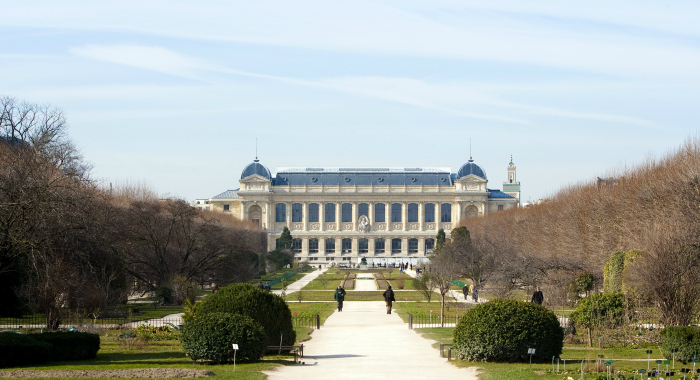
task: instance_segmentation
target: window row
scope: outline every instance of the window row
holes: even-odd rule
[[[398,253],[402,253],[402,239],[398,238],[391,239],[378,238],[374,239],[375,246],[374,253],[386,253],[384,252]],[[340,253],[352,253],[352,238],[341,238]],[[325,253],[334,253],[338,252],[336,248],[336,239],[332,238],[325,238]],[[358,254],[369,253],[369,239],[362,238],[358,240]],[[311,238],[308,242],[308,253],[319,253],[319,239],[315,238]],[[408,240],[408,253],[418,253],[418,238],[412,238]],[[292,251],[295,253],[302,253],[302,238],[294,238],[292,244]],[[424,247],[426,253],[432,253],[435,245],[435,239],[430,238],[425,240]],[[276,241],[276,248],[280,249],[279,238]]]
[[[379,223],[386,222],[386,212],[387,204],[381,203],[376,203],[374,209],[374,222]],[[419,204],[410,202],[407,206],[407,222],[411,223],[419,221]],[[336,222],[336,204],[332,203],[326,203],[323,210],[324,218],[324,222]],[[394,203],[390,205],[390,222],[402,222],[402,203]],[[287,208],[285,203],[277,203],[275,207],[275,222],[286,222],[287,214]],[[308,222],[320,222],[320,208],[318,203],[310,203],[308,213]],[[340,208],[341,216],[341,222],[352,222],[352,203],[343,203]],[[439,218],[440,222],[451,222],[451,204],[447,203],[439,204],[440,208],[440,213]],[[303,204],[299,203],[292,203],[292,222],[303,222]],[[436,204],[428,203],[424,207],[424,222],[435,222],[435,214]],[[365,203],[358,204],[358,217],[363,216],[369,217],[369,204]]]

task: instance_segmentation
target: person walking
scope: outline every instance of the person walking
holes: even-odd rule
[[[387,310],[387,314],[391,314],[392,304],[393,301],[395,301],[394,293],[391,286],[389,285],[387,289],[383,294],[383,296],[385,299]]]
[[[343,286],[339,285],[334,294],[334,299],[335,299],[337,303],[337,307],[339,312],[342,312],[343,304],[344,299],[346,292],[342,287]]]
[[[535,292],[533,294],[531,301],[539,305],[541,305],[543,302],[544,296],[543,298],[543,293],[541,292],[539,287],[537,287]]]
[[[465,301],[468,299],[469,289],[469,285],[467,284],[465,284],[462,290],[463,292],[464,297]]]

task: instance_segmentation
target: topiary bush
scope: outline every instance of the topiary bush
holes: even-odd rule
[[[285,301],[280,297],[272,293],[256,288],[249,284],[232,284],[225,287],[220,288],[218,292],[205,298],[197,308],[195,319],[207,314],[219,312],[246,315],[262,326],[267,337],[267,345],[280,345],[280,334],[282,334],[282,345],[293,345],[296,339],[296,334],[293,328],[291,312]]]
[[[257,360],[264,355],[267,344],[267,338],[263,328],[249,317],[237,314],[221,313],[208,313],[210,314],[199,315],[193,320],[186,322],[181,331],[181,344],[186,354],[194,361],[204,361],[216,363],[224,363],[233,360],[234,356],[232,344],[238,344],[239,349],[236,355],[236,361],[244,361]]]
[[[100,346],[100,340],[99,335],[95,334],[78,332],[48,332],[50,333],[37,334],[31,335],[35,340],[51,344],[52,348],[49,356],[50,360],[55,360],[59,361],[68,360],[82,360],[95,358]]]
[[[474,361],[514,362],[529,361],[528,348],[536,348],[536,354],[532,356],[533,361],[548,361],[554,356],[558,357],[562,351],[564,334],[557,318],[550,310],[537,304],[505,299],[499,299],[480,304],[466,313],[460,320],[454,332],[454,350],[459,358]]]
[[[19,334],[12,332],[4,332],[0,334],[0,368],[13,367],[43,363],[49,360],[52,346],[48,343],[38,341],[30,335],[23,334]]]
[[[661,350],[665,358],[672,358],[672,350],[676,350],[675,359],[683,361],[689,361],[694,358],[697,353],[700,352],[700,327],[684,326],[671,326],[664,328],[661,332],[662,343]]]

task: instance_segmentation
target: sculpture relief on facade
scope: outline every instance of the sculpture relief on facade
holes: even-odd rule
[[[370,232],[371,227],[370,226],[368,217],[364,215],[362,215],[358,220],[358,230],[361,232],[366,233]]]

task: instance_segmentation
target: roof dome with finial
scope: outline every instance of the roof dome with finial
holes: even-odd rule
[[[256,158],[254,161],[246,166],[242,172],[241,179],[243,179],[253,175],[258,175],[267,179],[270,180],[271,176],[270,172],[267,167],[266,167],[258,162],[260,161]]]
[[[469,161],[460,167],[459,171],[457,173],[457,179],[471,175],[475,175],[487,181],[487,177],[485,172],[479,165],[475,164],[473,159],[470,157]]]

